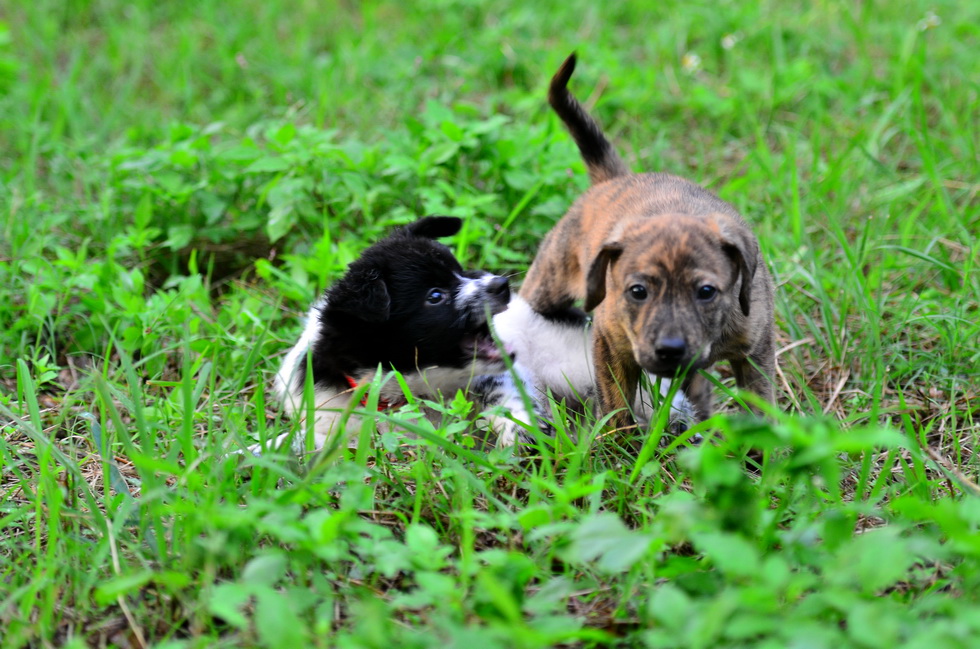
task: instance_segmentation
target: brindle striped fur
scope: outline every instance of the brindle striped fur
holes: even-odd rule
[[[566,60],[551,82],[548,101],[568,127],[587,165],[594,185],[580,197],[545,239],[519,293],[537,312],[556,318],[583,299],[586,310],[594,310],[594,360],[600,403],[604,412],[620,411],[613,424],[624,426],[631,423],[625,406],[633,401],[641,368],[668,378],[687,372],[683,389],[702,419],[711,415],[711,384],[695,370],[706,369],[719,360],[731,361],[737,384],[772,402],[772,380],[775,369],[773,309],[773,285],[755,237],[735,208],[688,180],[663,173],[631,174],[599,127],[566,88],[576,63],[574,54]],[[718,289],[711,300],[697,298],[705,285]],[[643,300],[634,297],[645,292]]]

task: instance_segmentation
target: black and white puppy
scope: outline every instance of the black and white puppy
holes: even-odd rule
[[[481,270],[464,270],[448,248],[435,240],[458,233],[462,220],[452,217],[425,217],[400,229],[365,250],[340,279],[312,306],[302,336],[287,355],[274,384],[288,416],[304,421],[308,409],[303,397],[306,380],[312,380],[315,407],[314,446],[318,449],[345,432],[339,429],[352,407],[351,396],[357,386],[372,382],[378,370],[399,370],[413,396],[426,399],[452,395],[462,388],[482,408],[499,406],[521,422],[531,421],[522,398],[491,335],[488,317],[505,310],[511,297],[507,279]],[[521,426],[503,415],[487,416],[500,444],[513,444],[525,432]],[[404,403],[404,395],[395,380],[383,384],[379,396],[379,409]],[[303,435],[297,434],[293,444],[297,451],[304,447]],[[272,442],[277,447],[288,434]],[[359,430],[348,419],[347,428]]]

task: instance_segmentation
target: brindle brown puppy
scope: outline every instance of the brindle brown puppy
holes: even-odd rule
[[[631,423],[626,405],[633,402],[641,369],[666,377],[685,376],[683,388],[701,420],[711,415],[711,384],[697,372],[720,360],[731,361],[737,384],[772,402],[772,378],[775,368],[773,309],[773,285],[755,237],[735,208],[688,180],[662,173],[632,174],[591,117],[566,88],[577,62],[574,54],[567,59],[550,82],[549,103],[569,129],[587,165],[593,186],[578,200],[545,239],[519,293],[537,311],[547,317],[564,318],[577,300],[584,300],[585,310],[595,310],[593,345],[599,400],[604,412],[621,411],[613,423],[622,427]]]

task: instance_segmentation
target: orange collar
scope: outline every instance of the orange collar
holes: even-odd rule
[[[377,407],[378,412],[384,411],[396,406],[401,405],[405,402],[397,402],[393,403],[379,396]],[[354,390],[358,388],[358,385],[354,378],[348,375],[344,375],[344,377],[351,389]],[[367,406],[368,395],[365,393],[361,400],[360,404],[363,408]]]

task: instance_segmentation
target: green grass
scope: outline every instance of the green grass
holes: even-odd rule
[[[13,2],[0,13],[0,638],[3,647],[599,647],[973,647],[979,634],[980,544],[978,368],[980,364],[980,150],[976,47],[980,7],[961,2],[686,3],[492,2],[148,2]],[[268,388],[278,360],[299,332],[299,315],[363,248],[393,225],[433,212],[463,216],[467,224],[452,244],[463,262],[521,276],[542,237],[588,182],[573,145],[544,103],[546,81],[572,49],[581,57],[573,83],[636,170],[665,170],[696,179],[736,205],[754,225],[778,284],[776,321],[780,332],[779,412],[767,423],[721,414],[702,429],[712,442],[697,446],[607,435],[600,422],[576,421],[527,459],[472,446],[473,408],[460,397],[434,406],[445,414],[440,427],[395,412],[415,441],[377,434],[375,454],[225,459],[228,450],[290,430]],[[764,450],[761,470],[745,471],[748,448]]]

